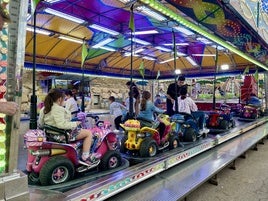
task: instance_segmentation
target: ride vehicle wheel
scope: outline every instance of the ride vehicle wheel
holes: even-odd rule
[[[34,172],[30,172],[28,175],[28,184],[31,185],[36,185],[40,183],[39,179],[39,175],[38,174]]]
[[[110,150],[108,151],[107,151],[101,159],[101,161],[99,167],[102,170],[108,170],[113,169],[120,166],[122,163],[122,158],[119,152],[114,150]]]
[[[223,129],[228,129],[228,121],[223,119],[224,120],[220,121],[220,128]]]
[[[183,141],[188,142],[194,142],[198,139],[197,138],[196,132],[194,128],[187,128],[184,132]]]
[[[44,165],[41,169],[39,176],[40,181],[41,185],[51,185],[63,183],[73,178],[75,171],[73,163],[68,159],[62,156],[57,156],[50,158]]]
[[[232,120],[231,122],[231,126],[233,129],[236,125],[235,120]]]
[[[155,141],[156,140],[154,140],[150,138],[145,138],[142,142],[140,148],[140,156],[143,157],[152,157],[156,155],[158,151],[158,147]]]
[[[128,139],[127,136],[123,136],[121,140],[120,147],[120,152],[122,153],[126,153],[127,152],[127,148],[125,147],[125,143],[127,140]]]
[[[257,119],[258,118],[258,114],[254,113],[251,115],[252,120],[253,119]]]
[[[179,141],[178,137],[174,135],[170,135],[169,140],[169,149],[171,150],[177,148],[179,145]]]

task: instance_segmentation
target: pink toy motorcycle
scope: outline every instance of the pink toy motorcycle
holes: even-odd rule
[[[113,169],[121,165],[122,161],[122,157],[117,149],[117,143],[118,145],[116,134],[110,131],[111,123],[103,121],[98,121],[98,117],[94,116],[95,120],[97,121],[95,126],[90,129],[93,135],[93,139],[90,152],[95,153],[99,156],[96,163],[89,165],[79,160],[79,156],[81,156],[82,148],[82,141],[74,141],[69,138],[69,131],[60,129],[50,126],[45,126],[43,130],[29,130],[24,136],[24,143],[28,150],[28,158],[26,168],[29,174],[29,183],[34,184],[49,185],[60,184],[72,179],[76,173],[84,172],[94,168],[97,168],[101,170],[106,170]]]

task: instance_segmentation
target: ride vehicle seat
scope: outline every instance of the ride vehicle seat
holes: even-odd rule
[[[48,141],[56,142],[61,143],[65,143],[69,144],[71,142],[75,141],[74,139],[70,139],[71,134],[71,130],[60,129],[54,126],[48,125],[45,124],[43,128],[42,128],[46,134],[47,140]]]
[[[256,96],[255,95],[251,95],[248,100],[247,103],[247,105],[257,108],[261,107],[261,103],[260,99]]]

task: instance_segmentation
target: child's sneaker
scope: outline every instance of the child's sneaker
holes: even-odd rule
[[[80,160],[82,164],[89,166],[98,165],[100,161],[100,154],[96,153],[92,153],[94,154],[90,154],[90,155],[87,159],[83,159],[83,157],[81,157],[81,160]]]
[[[199,130],[199,133],[200,135],[209,133],[209,129],[205,128],[203,128]]]

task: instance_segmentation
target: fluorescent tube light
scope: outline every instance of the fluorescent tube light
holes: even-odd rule
[[[143,45],[150,45],[150,43],[146,41],[136,38],[133,38],[132,41]],[[131,38],[127,39],[130,40],[131,40]]]
[[[112,52],[116,51],[116,49],[104,46],[102,46],[98,48],[106,50],[108,51],[112,51]]]
[[[214,48],[216,49],[216,48],[221,51],[224,50],[225,50],[225,48],[221,46],[215,45],[210,46]]]
[[[99,48],[115,40],[112,38],[108,38],[106,39],[102,41],[101,41],[93,46],[91,47],[94,48]]]
[[[167,52],[171,52],[172,50],[164,47],[158,46],[154,47],[159,50]]]
[[[222,66],[221,64],[221,69],[224,70],[228,70],[229,69],[229,65],[227,64],[223,64]]]
[[[205,38],[199,37],[195,39],[205,44],[211,44],[212,42]]]
[[[116,31],[110,29],[96,24],[93,24],[89,25],[89,27],[103,32],[113,35],[119,35],[120,33]]]
[[[65,19],[81,24],[86,22],[82,19],[66,14],[50,8],[46,8],[45,10],[44,8],[44,11],[50,14],[55,15],[59,17],[65,18]]]
[[[36,29],[36,33],[42,34],[45,35],[50,35],[51,33],[51,32],[37,28]],[[27,27],[26,30],[29,31],[34,32],[34,28],[32,27]]]
[[[81,44],[83,43],[83,41],[75,38],[64,36],[59,36],[59,39],[67,40],[73,42]]]
[[[179,46],[186,46],[190,44],[188,43],[177,43],[174,45]],[[165,44],[162,45],[169,46],[173,46],[173,43],[167,43]]]
[[[52,4],[58,2],[62,0],[44,0],[44,1]]]
[[[145,6],[139,6],[138,8],[137,6],[137,10],[144,14],[149,16],[157,20],[162,21],[166,21],[167,19],[167,18],[160,14],[156,12]]]
[[[176,69],[175,72],[176,75],[181,74],[181,70],[180,69]]]
[[[192,54],[192,56],[208,56],[209,58],[209,56],[213,57],[217,55],[213,54]]]
[[[147,56],[143,56],[144,59],[151,60],[157,60],[155,58]]]
[[[134,35],[142,35],[151,34],[155,34],[160,33],[156,30],[147,30],[145,31],[138,31],[131,33]]]
[[[137,49],[133,51],[133,55],[136,55],[141,52],[145,50],[144,48],[139,48],[141,49]],[[128,52],[124,53],[124,56],[130,56],[131,54],[131,52]]]
[[[158,62],[161,64],[166,63],[170,61],[173,61],[174,59],[174,58],[170,58],[172,59],[168,59],[163,61]],[[177,59],[179,58],[177,57],[175,58]]]
[[[194,35],[194,33],[190,31],[190,30],[180,26],[175,26],[177,27],[172,27],[175,29],[182,33],[183,33],[188,36],[193,35]]]
[[[188,57],[185,57],[188,61],[189,62],[194,66],[198,66],[198,65],[190,56],[186,56]]]
[[[129,3],[130,2],[134,0],[118,0],[121,2],[125,4]]]

